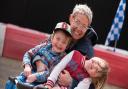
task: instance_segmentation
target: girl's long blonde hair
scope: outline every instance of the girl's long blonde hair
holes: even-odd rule
[[[106,82],[108,75],[108,73],[110,69],[107,61],[104,60],[100,58],[101,61],[98,63],[100,66],[102,70],[101,72],[100,70],[101,76],[100,77],[92,78],[92,82],[93,82],[96,89],[103,89],[104,86]]]

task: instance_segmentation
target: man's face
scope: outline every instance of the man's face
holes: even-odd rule
[[[71,13],[70,18],[70,22],[72,37],[76,40],[81,39],[85,34],[88,28],[89,23],[88,18],[84,15],[80,14],[76,14],[74,17]]]

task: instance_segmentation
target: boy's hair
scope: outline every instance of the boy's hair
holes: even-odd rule
[[[73,10],[72,14],[75,15],[79,13],[80,14],[86,15],[89,21],[89,24],[91,24],[93,16],[93,14],[90,8],[90,7],[85,4],[76,4],[76,5]]]
[[[104,86],[108,76],[108,73],[110,69],[107,61],[104,60],[98,57],[94,57],[92,58],[97,58],[101,60],[101,62],[99,62],[100,68],[101,66],[102,71],[100,71],[101,75],[101,76],[96,78],[92,78],[92,80],[94,84],[96,89],[103,89]]]

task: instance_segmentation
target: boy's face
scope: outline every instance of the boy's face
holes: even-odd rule
[[[99,59],[93,58],[91,59],[86,61],[87,63],[86,62],[85,67],[91,78],[92,77],[100,77],[102,72],[102,68],[105,66],[103,62],[102,64],[102,61]]]
[[[78,40],[82,38],[85,34],[88,28],[89,23],[88,18],[84,15],[80,14],[72,15],[71,13],[70,18],[70,22],[72,37],[76,40]]]
[[[52,44],[52,51],[57,52],[57,53],[64,52],[69,43],[70,39],[70,37],[66,36],[65,33],[64,33],[61,31],[57,31],[54,35],[51,40]]]

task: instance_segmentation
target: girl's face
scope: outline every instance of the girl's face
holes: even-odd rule
[[[61,31],[57,31],[54,35],[51,40],[52,44],[52,51],[56,52],[57,53],[64,52],[69,43],[70,39],[70,37],[66,36],[65,33],[64,33]]]
[[[101,77],[104,66],[105,68],[105,63],[102,63],[105,61],[103,61],[99,58],[95,57],[91,59],[86,61],[85,64],[85,68],[89,74],[90,76],[91,77],[96,78],[97,77]]]

